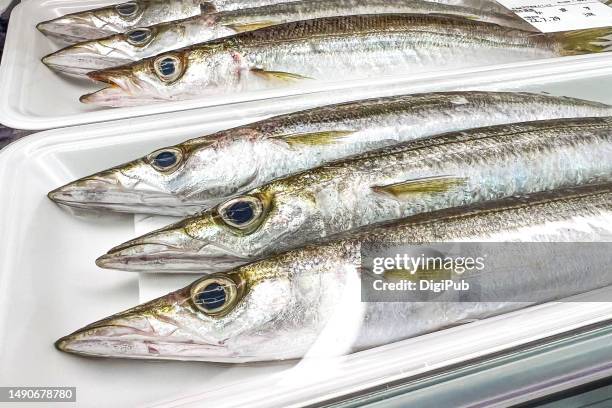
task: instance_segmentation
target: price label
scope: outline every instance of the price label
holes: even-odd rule
[[[604,27],[612,27],[612,7],[595,0],[496,0],[501,4],[512,11],[533,26],[542,32],[555,32]]]

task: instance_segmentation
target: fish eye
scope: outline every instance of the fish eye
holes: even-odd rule
[[[249,196],[244,196],[229,201],[221,205],[218,210],[219,214],[225,223],[230,226],[242,230],[249,229],[256,225],[260,220],[263,213],[263,204],[258,198]]]
[[[137,3],[133,2],[128,2],[126,3],[120,4],[115,7],[116,10],[118,14],[122,17],[128,18],[133,17],[138,13],[139,9],[139,7]]]
[[[154,152],[149,155],[147,159],[150,164],[158,171],[167,172],[171,171],[177,168],[181,163],[183,158],[182,153],[179,149],[173,148],[166,148]]]
[[[221,316],[228,313],[235,305],[241,296],[243,286],[224,274],[215,274],[204,278],[194,284],[191,290],[191,299],[194,305],[201,311],[210,316]]]
[[[146,28],[137,28],[126,33],[127,41],[130,45],[137,46],[143,46],[149,43],[153,37],[150,29]]]
[[[155,72],[162,81],[167,82],[172,82],[178,79],[182,74],[183,69],[183,65],[180,59],[174,56],[162,56],[155,60],[154,63]]]

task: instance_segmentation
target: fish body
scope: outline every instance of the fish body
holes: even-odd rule
[[[97,260],[98,266],[129,271],[210,273],[229,269],[303,245],[326,236],[420,213],[534,192],[569,187],[592,182],[609,182],[612,178],[612,118],[564,119],[495,126],[450,133],[396,145],[318,167],[271,182],[225,202],[201,214],[127,242],[112,249]]]
[[[387,1],[383,0],[310,0],[209,14],[198,15],[187,19],[163,23],[147,27],[140,27],[104,38],[76,44],[65,48],[43,58],[44,63],[55,70],[71,74],[82,75],[92,71],[115,67],[183,47],[264,27],[295,21],[326,17],[350,15],[390,13],[444,14],[484,21],[526,30],[532,30],[531,26],[512,14],[495,12],[489,12],[474,8],[417,0]]]
[[[445,293],[452,301],[363,302],[361,298],[362,282],[361,255],[363,244],[378,246],[380,250],[398,244],[461,241],[497,242],[500,236],[517,236],[517,232],[531,230],[539,233],[522,235],[520,241],[529,241],[535,237],[541,242],[609,240],[612,236],[612,193],[610,184],[540,193],[418,215],[400,221],[372,227],[247,265],[228,272],[203,277],[187,287],[157,299],[89,325],[59,340],[55,345],[62,351],[88,356],[151,359],[170,359],[238,363],[336,355],[362,350],[406,339],[459,324],[488,317],[610,285],[612,277],[608,267],[600,269],[581,253],[567,253],[566,247],[549,245],[550,251],[533,258],[502,253],[512,246],[502,246],[500,261],[516,267],[507,273],[486,275],[490,269],[463,272],[462,279],[478,285],[484,297],[468,298],[460,303],[453,294]],[[593,254],[607,256],[602,243]]]
[[[68,44],[97,39],[111,35],[125,32],[136,27],[144,27],[165,22],[184,19],[202,14],[207,14],[220,11],[274,4],[292,0],[251,0],[247,1],[239,0],[169,0],[165,1],[151,0],[135,0],[70,14],[47,21],[42,22],[37,25],[37,29],[47,36]]]
[[[571,55],[606,50],[600,43],[602,36],[609,34],[610,29],[586,30],[561,34],[537,34],[532,32],[512,29],[494,24],[449,16],[414,14],[386,14],[331,17],[280,24],[215,40],[151,57],[135,63],[89,73],[88,77],[107,84],[106,88],[81,97],[82,102],[105,106],[125,106],[156,102],[199,98],[222,94],[253,91],[306,84],[312,81],[328,81],[333,78],[352,80],[383,76],[414,74]]]
[[[64,206],[93,210],[164,215],[187,216],[221,203],[231,197],[262,185],[274,179],[322,165],[331,161],[383,147],[446,132],[507,123],[558,118],[612,116],[612,106],[570,98],[524,93],[488,92],[469,91],[407,95],[358,101],[322,107],[284,115],[190,140],[180,144],[159,149],[144,157],[72,182],[49,193],[51,199]],[[157,157],[167,156],[167,160],[159,165]]]

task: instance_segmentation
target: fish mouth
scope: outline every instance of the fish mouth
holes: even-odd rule
[[[189,286],[178,291],[88,325],[56,341],[54,346],[60,351],[83,356],[98,357],[183,360],[223,361],[232,357],[228,349],[221,343],[204,338],[201,334],[180,323],[184,317],[177,313],[196,313],[185,303],[189,296]]]
[[[87,177],[68,184],[53,190],[47,194],[49,199],[62,206],[95,211],[103,210],[117,212],[154,214],[156,209],[162,208],[167,215],[184,215],[188,209],[177,197],[169,193],[153,190],[137,189],[137,184],[126,186],[118,174],[110,173]]]
[[[108,86],[98,91],[81,96],[80,102],[87,104],[92,104],[100,106],[111,107],[139,106],[147,103],[167,101],[156,97],[151,93],[146,91],[146,87],[142,85],[134,76],[132,71],[131,64],[119,67],[86,73],[88,77],[93,80],[107,84]]]
[[[80,102],[86,104],[90,104],[103,107],[115,108],[129,106],[137,106],[141,104],[136,98],[132,98],[128,95],[120,88],[117,86],[113,85],[95,92],[83,95],[79,99]]]
[[[55,71],[80,76],[85,76],[91,72],[112,68],[134,62],[128,56],[117,50],[111,49],[103,55],[104,48],[108,48],[98,44],[88,42],[86,43],[73,45],[65,48],[43,57],[41,61],[48,67]]]
[[[133,359],[172,360],[180,360],[191,361],[196,360],[214,362],[230,362],[233,356],[229,353],[225,352],[225,348],[208,344],[195,343],[190,341],[176,342],[142,339],[121,339],[105,336],[99,336],[85,332],[75,332],[75,333],[61,338],[55,342],[56,349],[60,351],[86,357],[122,358]],[[181,351],[180,353],[170,351],[175,349]],[[114,327],[109,325],[109,329]]]
[[[88,73],[88,77],[93,80],[111,85],[127,87],[125,83],[130,80],[129,77],[133,75],[133,71],[130,65],[126,65],[122,66],[108,69],[99,70]]]
[[[95,261],[99,267],[110,269],[116,269],[133,272],[198,273],[205,274],[229,270],[246,263],[246,258],[229,248],[204,238],[193,237],[185,229],[185,220],[126,242],[111,249]]]
[[[142,239],[136,239],[111,249],[105,254],[96,259],[96,265],[102,268],[120,270],[131,272],[160,273],[173,273],[208,274],[230,270],[247,262],[247,258],[236,255],[221,247],[208,243],[201,243],[198,248],[191,248],[183,243],[167,244],[152,239],[148,242]]]
[[[71,14],[37,24],[36,28],[45,35],[51,38],[57,39],[70,44],[102,38],[117,33],[121,32],[121,29],[101,19],[91,12],[82,12],[84,13]]]

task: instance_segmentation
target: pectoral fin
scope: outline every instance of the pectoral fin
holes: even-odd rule
[[[397,199],[402,199],[409,198],[417,194],[433,194],[446,192],[456,187],[466,184],[467,179],[463,177],[447,176],[436,176],[427,178],[410,180],[398,183],[382,186],[375,186],[371,187],[373,191],[391,196]]]
[[[270,21],[257,21],[259,22],[241,23],[235,23],[224,25],[239,33],[251,31],[271,26],[277,24],[277,23]]]
[[[292,73],[277,71],[269,71],[257,68],[252,68],[251,71],[254,74],[270,80],[278,80],[282,81],[287,82],[297,81],[307,79],[313,79],[301,75]]]
[[[292,147],[297,146],[318,146],[334,144],[354,132],[355,131],[346,131],[341,130],[337,131],[327,131],[307,133],[283,135],[277,136],[275,137],[282,140]]]

